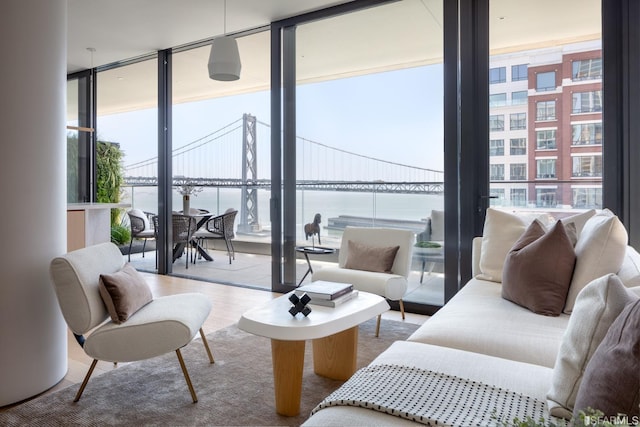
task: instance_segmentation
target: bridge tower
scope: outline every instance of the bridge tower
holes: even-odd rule
[[[262,230],[258,218],[258,197],[257,188],[251,186],[257,182],[257,146],[256,117],[248,114],[243,114],[242,172],[242,203],[238,228],[238,232],[257,232]]]

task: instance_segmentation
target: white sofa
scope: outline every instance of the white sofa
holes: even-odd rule
[[[545,402],[553,381],[554,364],[571,316],[567,314],[552,317],[536,314],[501,297],[501,284],[474,277],[480,272],[482,238],[475,238],[473,246],[473,268],[474,276],[447,304],[428,320],[405,341],[397,341],[373,361],[367,368],[395,365],[432,371],[507,390]],[[304,426],[384,426],[417,424],[413,421],[367,408],[352,406],[330,406],[319,409],[305,422]],[[637,286],[640,275],[640,255],[629,245],[619,274],[625,286]],[[450,411],[458,411],[463,420],[466,410],[459,400],[438,396],[442,403]],[[345,386],[338,390],[348,397],[351,389]],[[545,417],[549,416],[546,404],[543,409]],[[466,421],[460,421],[458,425],[467,425]],[[635,294],[640,295],[638,288],[634,288]]]

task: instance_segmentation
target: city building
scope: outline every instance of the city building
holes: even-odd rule
[[[492,56],[489,77],[490,90],[489,103],[490,113],[489,122],[490,137],[489,146],[492,205],[519,208],[572,209],[602,208],[602,143],[602,52],[599,43],[577,43],[560,47],[528,51],[524,53]]]

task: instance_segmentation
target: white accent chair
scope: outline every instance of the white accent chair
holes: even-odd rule
[[[414,233],[408,230],[385,228],[353,227],[346,227],[343,233],[338,258],[339,262],[337,267],[324,267],[313,271],[312,281],[320,280],[353,284],[354,289],[379,295],[393,301],[398,301],[403,320],[405,318],[403,300],[402,300],[408,288],[408,278],[411,268],[413,245],[415,238]],[[399,249],[397,253],[390,273],[375,272],[345,268],[348,256],[348,240],[371,246],[386,247],[399,245]],[[376,338],[379,334],[381,316],[377,317]]]
[[[198,400],[179,349],[191,342],[196,333],[200,332],[210,363],[215,363],[201,326],[211,311],[211,303],[203,294],[187,293],[155,298],[123,323],[117,324],[112,322],[99,291],[100,274],[113,274],[125,265],[124,258],[116,245],[109,242],[80,249],[56,258],[51,262],[50,270],[59,304],[66,322],[86,354],[94,359],[74,400],[79,400],[99,359],[113,363],[137,361],[158,356],[175,350],[194,404]]]

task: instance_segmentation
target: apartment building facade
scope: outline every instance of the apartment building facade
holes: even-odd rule
[[[489,106],[490,154],[490,173],[492,205],[519,208],[569,209],[602,208],[602,55],[600,45],[593,42],[569,45],[548,49],[495,56],[491,57]]]

